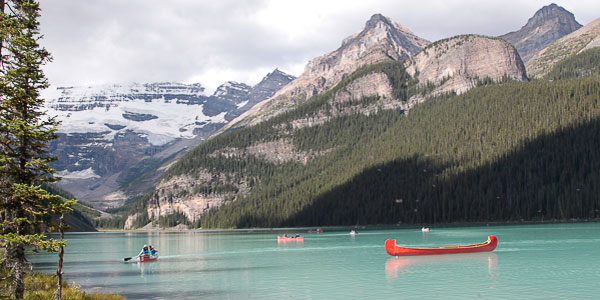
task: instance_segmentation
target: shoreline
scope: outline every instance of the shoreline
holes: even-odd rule
[[[475,222],[438,223],[430,224],[426,223],[410,224],[398,224],[394,225],[386,224],[367,225],[337,226],[288,227],[274,228],[246,228],[208,229],[197,228],[189,229],[175,228],[135,229],[131,230],[119,229],[110,229],[96,228],[97,232],[68,232],[64,234],[90,234],[113,233],[123,233],[168,232],[201,232],[205,233],[230,232],[273,232],[288,231],[309,230],[317,228],[324,229],[328,229],[328,231],[337,231],[361,229],[370,230],[393,229],[406,229],[426,227],[442,228],[489,226],[532,225],[586,223],[600,222],[600,218],[595,219],[579,219],[559,220],[527,221],[523,220],[519,221],[515,221]]]

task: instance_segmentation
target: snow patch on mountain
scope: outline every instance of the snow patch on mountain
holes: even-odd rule
[[[78,171],[70,172],[67,170],[65,170],[57,172],[57,175],[65,179],[83,179],[96,178],[100,178],[100,176],[96,174],[92,168],[90,166],[90,168],[83,170]]]
[[[203,88],[197,84],[190,85],[170,83],[152,84],[111,85],[97,86],[57,88],[45,92],[46,104],[49,115],[56,116],[62,122],[58,129],[62,133],[105,133],[106,140],[112,140],[117,133],[129,130],[147,135],[149,142],[155,145],[162,145],[178,138],[191,138],[195,136],[194,129],[208,123],[225,122],[224,113],[211,117],[202,114],[203,103],[209,98],[203,94]],[[131,115],[152,116],[147,120],[126,117]]]

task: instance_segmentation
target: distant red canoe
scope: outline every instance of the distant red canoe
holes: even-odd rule
[[[308,230],[308,233],[321,233],[324,231],[322,230]]]
[[[477,244],[457,246],[432,247],[414,248],[408,248],[397,246],[395,239],[388,239],[385,243],[385,249],[388,254],[392,256],[404,256],[427,255],[449,254],[466,253],[493,251],[497,246],[498,241],[495,235],[491,235],[486,242]]]
[[[304,237],[288,237],[278,236],[277,239],[279,241],[303,241],[304,239]]]

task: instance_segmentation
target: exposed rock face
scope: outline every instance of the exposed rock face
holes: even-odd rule
[[[432,84],[437,87],[428,93],[415,95],[407,101],[403,101],[394,97],[391,83],[386,74],[379,72],[370,73],[355,80],[339,90],[329,102],[327,109],[292,121],[290,125],[294,129],[298,129],[322,124],[335,117],[357,113],[368,115],[381,110],[390,109],[400,109],[407,112],[415,105],[423,101],[429,96],[452,92],[460,94],[475,86],[483,80],[488,79],[498,81],[505,77],[514,80],[523,80],[527,79],[524,65],[514,47],[502,39],[471,35],[463,35],[436,42],[428,46],[420,52],[408,59],[405,64],[408,73],[415,76],[421,86]],[[377,101],[372,101],[367,105],[351,102],[364,97],[376,97]]]
[[[199,84],[161,83],[75,87],[61,87],[46,92],[48,115],[56,115],[62,124],[59,128],[59,138],[51,143],[51,153],[60,159],[53,165],[64,179],[59,184],[79,198],[99,208],[120,206],[131,194],[144,193],[164,171],[158,170],[135,184],[135,189],[122,190],[123,186],[153,168],[159,167],[164,161],[186,152],[236,116],[250,108],[256,103],[271,96],[295,78],[276,69],[254,87],[235,82],[225,82],[210,96],[204,95],[204,88]]]
[[[257,84],[251,89],[242,102],[238,104],[239,109],[229,112],[225,117],[226,121],[231,121],[260,102],[274,95],[278,91],[295,79],[296,78],[277,69],[274,70],[274,71],[268,74]]]
[[[312,60],[307,64],[304,73],[269,99],[260,103],[250,110],[242,115],[231,123],[243,125],[254,124],[290,109],[309,98],[333,86],[346,76],[360,67],[366,65],[389,59],[399,60],[404,59],[416,53],[430,42],[418,37],[405,27],[379,14],[375,14],[370,19],[363,30],[343,40],[341,47],[330,53]]]
[[[218,87],[214,93],[204,105],[202,110],[205,115],[213,117],[218,115],[222,112],[228,112],[235,111],[241,103],[245,101],[252,88],[246,84],[230,81],[228,81]]]
[[[410,59],[406,64],[408,73],[418,78],[419,84],[424,85],[429,82],[439,86],[434,90],[433,94],[452,92],[460,94],[477,85],[478,81],[488,78],[498,80],[505,77],[515,80],[523,80],[527,79],[524,65],[514,47],[503,39],[494,38],[472,35],[463,35],[439,41],[427,47]]]
[[[292,121],[289,125],[295,130],[318,125],[325,123],[333,118],[357,113],[367,115],[386,109],[394,109],[399,108],[405,111],[411,108],[413,103],[404,101],[397,99],[393,96],[393,89],[390,80],[386,74],[379,72],[374,72],[358,78],[343,88],[336,92],[330,101],[328,106],[317,112]],[[371,101],[367,104],[361,103],[361,98],[370,97],[377,99],[375,101]]]
[[[527,64],[527,70],[529,75],[535,77],[542,77],[549,71],[550,71],[553,65],[561,60],[591,48],[600,46],[600,18],[599,18],[570,34],[563,37],[542,50],[533,57]]]
[[[125,225],[125,229],[132,229],[133,221],[140,214],[146,213],[150,219],[156,219],[160,216],[167,216],[178,212],[184,214],[188,220],[193,221],[197,220],[199,216],[205,213],[211,208],[219,207],[228,200],[234,200],[241,196],[245,195],[249,190],[248,184],[249,178],[241,177],[237,177],[231,174],[213,174],[205,170],[193,175],[183,175],[164,180],[157,185],[150,201],[147,206],[147,210],[128,217],[128,221]],[[219,185],[222,188],[214,188]]]
[[[574,14],[555,4],[551,4],[542,8],[536,12],[520,30],[508,33],[499,37],[506,39],[513,44],[516,48],[524,62],[528,61],[537,53],[544,48],[560,38],[582,27],[575,19]]]

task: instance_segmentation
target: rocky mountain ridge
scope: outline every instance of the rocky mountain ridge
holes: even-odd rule
[[[572,55],[580,53],[588,49],[600,46],[600,18],[593,21],[574,32],[561,38],[539,52],[526,64],[527,69],[530,76],[538,78],[544,76],[552,67],[556,63]]]
[[[575,19],[574,15],[565,9],[553,3],[538,10],[527,22],[520,30],[508,33],[500,36],[513,44],[519,53],[523,62],[527,62],[538,52],[560,38],[582,27]]]
[[[462,35],[436,42],[428,46],[408,60],[406,66],[410,75],[415,77],[421,85],[433,84],[436,88],[431,91],[429,95],[435,95],[452,92],[460,94],[477,85],[479,81],[487,79],[498,81],[504,78],[520,81],[527,79],[525,67],[514,46],[501,39],[475,35]]]
[[[217,88],[213,95],[207,96],[201,84],[163,83],[69,87],[60,87],[46,92],[48,114],[56,116],[62,122],[58,132],[59,138],[52,143],[50,152],[60,159],[53,165],[63,179],[59,185],[98,208],[117,207],[131,196],[121,189],[123,185],[141,175],[141,170],[159,166],[164,162],[191,149],[219,128],[260,101],[272,95],[295,78],[276,69],[265,76],[261,82],[252,87],[242,83],[227,82]],[[152,182],[151,177],[146,184],[137,184],[134,193],[143,192]],[[163,172],[154,172],[152,178],[156,178]]]
[[[375,14],[367,21],[363,30],[344,39],[341,46],[337,50],[309,61],[303,73],[291,83],[267,100],[257,105],[233,121],[229,126],[236,126],[254,124],[291,109],[298,104],[336,84],[346,76],[360,67],[390,59],[399,60],[406,58],[416,53],[431,42],[417,36],[405,27],[380,14]]]

